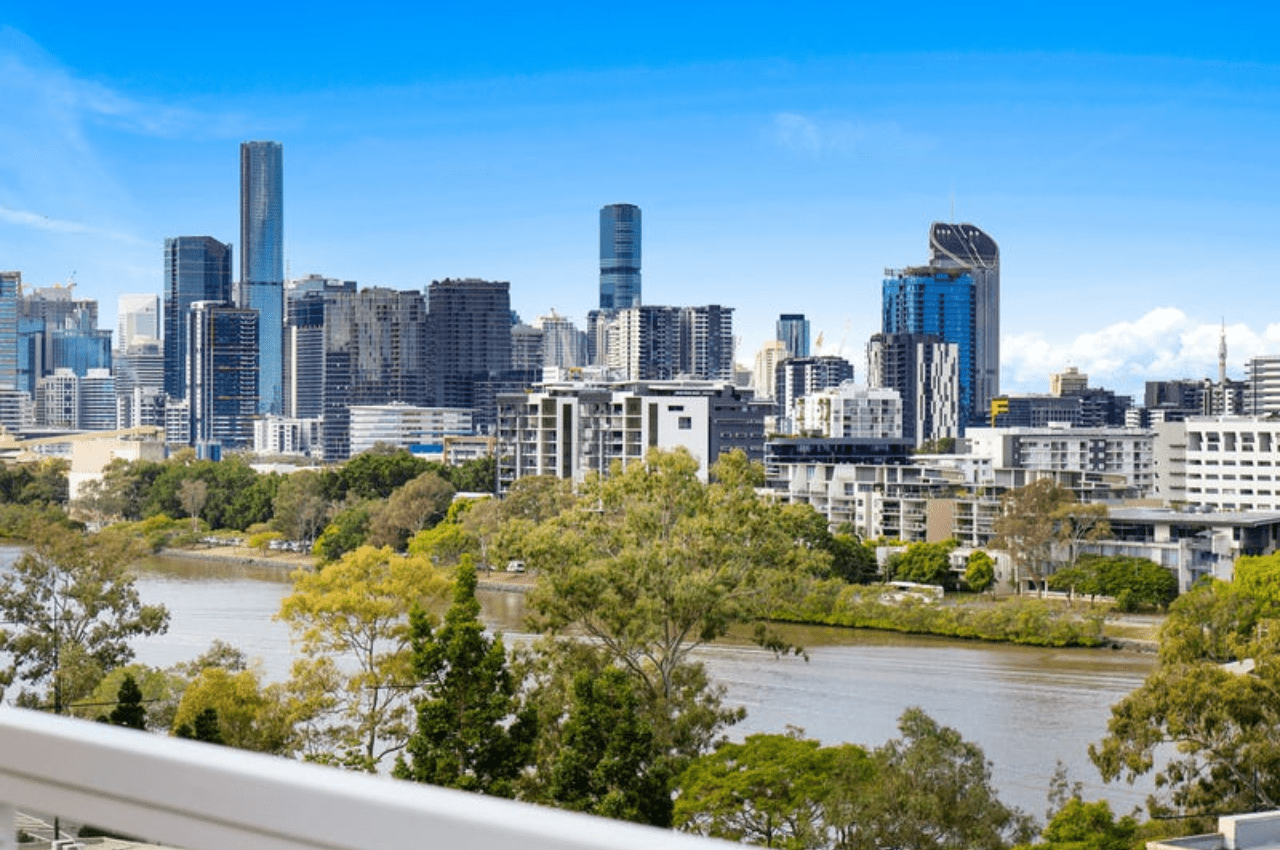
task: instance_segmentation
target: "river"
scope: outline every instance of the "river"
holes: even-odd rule
[[[1140,684],[1154,666],[1153,656],[1109,650],[1054,650],[819,627],[788,628],[786,637],[807,648],[809,661],[794,657],[779,658],[746,642],[726,641],[699,652],[714,680],[727,688],[727,702],[747,708],[747,719],[730,730],[733,739],[757,732],[783,732],[789,724],[826,743],[851,742],[873,747],[897,735],[896,720],[905,708],[916,706],[984,748],[1001,799],[1043,819],[1049,780],[1058,762],[1068,767],[1070,780],[1083,782],[1086,799],[1106,798],[1120,814],[1144,805],[1151,783],[1104,785],[1087,756],[1087,746],[1104,735],[1110,706]],[[272,618],[290,587],[285,570],[189,560],[156,559],[138,567],[138,589],[145,603],[164,603],[172,613],[168,634],[135,641],[138,661],[162,667],[197,656],[216,638],[232,643],[259,661],[268,679],[284,678],[293,656],[288,628]],[[480,592],[487,623],[520,641],[523,597],[513,592]]]

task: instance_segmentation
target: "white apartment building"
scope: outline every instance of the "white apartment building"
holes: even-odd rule
[[[544,385],[532,392],[498,395],[499,483],[503,491],[519,478],[536,475],[551,475],[580,482],[593,473],[607,474],[614,460],[625,464],[640,461],[650,449],[687,449],[700,463],[699,476],[705,480],[710,465],[723,453],[742,448],[752,460],[761,460],[764,441],[764,417],[772,407],[731,384],[706,381],[647,381],[610,384],[571,382]]]
[[[254,419],[254,452],[259,455],[292,455],[310,457],[319,457],[323,454],[322,427],[322,420],[318,418],[298,418],[270,415]]]
[[[1135,497],[1150,497],[1155,490],[1155,430],[1135,428],[1076,428],[1051,426],[1041,428],[1013,427],[989,428],[968,428],[964,440],[969,454],[989,459],[994,468],[1040,470],[1091,473],[1122,476],[1130,483]]]
[[[828,388],[797,398],[794,402],[791,427],[796,435],[811,437],[891,439],[901,438],[903,434],[903,402],[897,390],[885,388],[871,388],[846,381],[838,386]]]
[[[431,447],[441,451],[446,437],[472,435],[474,431],[473,422],[473,410],[469,408],[423,407],[400,402],[378,405],[362,405],[350,407],[350,456],[369,450],[380,443],[399,448]]]
[[[1156,425],[1156,495],[1172,506],[1184,505],[1208,511],[1280,511],[1280,421],[1258,417],[1193,417],[1181,422]]]

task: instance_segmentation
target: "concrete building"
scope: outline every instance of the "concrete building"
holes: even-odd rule
[[[501,446],[499,469],[500,486],[505,490],[515,480],[532,475],[551,475],[580,482],[590,473],[607,474],[614,460],[626,464],[640,461],[651,447],[667,450],[683,447],[699,460],[701,478],[720,455],[740,448],[756,462],[763,459],[764,419],[771,406],[753,400],[750,393],[724,383],[696,381],[600,383],[572,382],[542,385],[533,392],[498,396],[498,435]]]
[[[36,396],[36,417],[38,424],[45,427],[63,429],[80,429],[79,378],[71,369],[61,368],[39,379]]]
[[[511,327],[511,358],[510,369],[523,371],[532,370],[542,370],[544,363],[544,335],[542,329],[521,323]]]
[[[573,324],[572,320],[558,314],[553,309],[550,314],[538,318],[533,324],[542,331],[543,354],[542,359],[542,367],[573,368],[588,366],[587,335]]]
[[[778,429],[784,433],[791,433],[792,427],[789,418],[795,410],[796,401],[806,395],[854,380],[854,368],[852,363],[842,357],[829,356],[803,358],[786,358],[775,367],[773,400],[776,414],[779,418]]]
[[[1170,505],[1184,505],[1206,511],[1280,511],[1280,421],[1259,417],[1192,417],[1180,422],[1159,423],[1155,427],[1156,495]]]
[[[22,290],[21,271],[0,271],[0,390],[14,390],[25,389],[29,394],[31,389],[18,386],[19,304]]]
[[[919,446],[929,442],[958,437],[961,433],[959,394],[959,347],[931,334],[875,334],[869,340],[867,348],[868,386],[891,389],[898,393],[903,405],[903,435]]]
[[[162,337],[160,302],[159,296],[155,294],[126,293],[118,296],[117,303],[117,332],[115,340],[115,350],[124,352],[133,344],[148,341],[159,341]]]
[[[1262,416],[1280,414],[1280,355],[1258,355],[1246,362],[1244,389],[1243,414],[1251,416]]]
[[[757,400],[773,400],[776,387],[776,369],[779,363],[787,358],[788,352],[786,343],[779,340],[767,340],[756,353],[752,374],[751,387]]]
[[[351,406],[350,411],[350,451],[353,456],[381,444],[410,450],[415,453],[442,453],[445,437],[473,436],[473,411],[468,408],[445,408],[416,406],[398,402],[381,405]]]
[[[903,402],[896,390],[862,386],[850,381],[803,396],[796,400],[792,418],[792,433],[797,436],[829,438],[858,438],[899,440],[903,438]]]
[[[1098,473],[1123,477],[1133,489],[1136,498],[1151,498],[1155,491],[1155,432],[1149,429],[1044,427],[1038,428],[995,427],[967,429],[964,441],[965,450],[971,455],[989,460],[994,468]]]
[[[254,434],[253,450],[257,455],[291,455],[307,457],[315,457],[322,454],[322,422],[320,418],[303,419],[275,416],[256,417],[253,424]]]

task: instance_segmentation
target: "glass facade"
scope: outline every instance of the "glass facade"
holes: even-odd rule
[[[612,204],[602,208],[600,212],[600,310],[617,310],[641,305],[641,212],[639,207],[629,204]]]
[[[279,415],[284,412],[284,393],[283,190],[282,144],[274,141],[249,141],[241,144],[240,221],[241,255],[238,306],[258,311],[259,317],[259,413]]]
[[[0,273],[0,389],[17,389],[18,373],[18,333],[19,293],[21,286],[21,273],[5,271]]]
[[[776,339],[787,345],[787,357],[810,357],[810,345],[809,336],[810,326],[809,322],[803,314],[781,314],[776,326]]]
[[[883,282],[882,334],[932,334],[958,347],[959,367],[959,419],[964,425],[972,421],[975,410],[975,301],[973,276],[968,270],[921,267],[892,272]]]
[[[257,409],[257,356],[258,316],[255,311],[236,307],[224,303],[198,302],[192,306],[188,314],[189,351],[187,373],[191,441],[198,446],[213,445],[229,448],[244,448],[253,446],[253,422]]]
[[[208,236],[167,238],[164,247],[165,291],[164,352],[165,374],[164,390],[173,400],[186,398],[187,315],[191,305],[199,301],[230,302],[232,295],[232,247]]]

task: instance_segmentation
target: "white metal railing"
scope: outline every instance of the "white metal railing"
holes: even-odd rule
[[[196,850],[371,850],[412,847],[467,848],[471,850],[527,849],[698,850],[736,845],[664,830],[285,759],[14,708],[0,707],[0,850],[15,849],[14,808],[54,813],[115,831]]]

